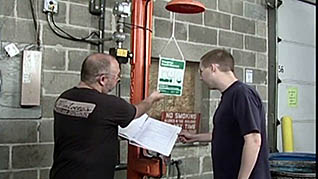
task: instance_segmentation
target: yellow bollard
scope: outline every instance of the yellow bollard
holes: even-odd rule
[[[288,116],[283,116],[281,120],[282,122],[282,136],[283,148],[283,152],[292,152],[294,151],[293,136],[293,129],[292,118]]]

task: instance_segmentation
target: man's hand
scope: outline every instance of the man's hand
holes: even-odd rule
[[[181,142],[184,143],[201,142],[211,142],[212,138],[212,133],[206,133],[196,134],[192,134],[185,130],[182,130],[179,135],[179,137],[178,137]]]
[[[141,102],[139,104],[135,105],[136,107],[136,113],[135,118],[138,118],[139,117],[148,111],[152,106],[154,102],[158,101],[164,97],[165,96],[158,91],[154,91],[154,92],[150,94],[151,95],[146,98]]]
[[[160,99],[164,98],[164,95],[158,91],[153,91],[155,92],[152,92],[148,98],[152,101],[152,103],[160,100]]]

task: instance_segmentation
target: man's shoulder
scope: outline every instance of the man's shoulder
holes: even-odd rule
[[[129,103],[129,102],[115,95],[101,93],[93,89],[73,87],[63,92],[58,98],[65,98],[71,100],[85,102],[92,102],[96,104],[107,104],[107,105],[111,104],[113,105]]]
[[[249,89],[250,87],[246,84],[240,81],[237,81],[233,83],[228,91],[231,91],[228,93],[234,95],[238,94],[242,94],[246,93]]]
[[[255,87],[252,86],[243,82],[239,81],[238,80],[235,86],[234,85],[234,90],[232,90],[236,93],[245,94],[255,93],[256,91]]]
[[[61,93],[61,94],[57,99],[57,100],[61,98],[81,102],[89,102],[98,103],[106,100],[109,101],[108,96],[97,91],[92,89],[85,88],[81,88],[73,87]]]

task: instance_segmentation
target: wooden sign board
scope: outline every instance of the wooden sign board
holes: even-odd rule
[[[161,115],[161,120],[167,123],[172,124],[177,126],[182,127],[183,130],[186,130],[190,132],[191,133],[197,133],[199,132],[200,118],[200,113],[192,113],[174,112],[162,112]]]

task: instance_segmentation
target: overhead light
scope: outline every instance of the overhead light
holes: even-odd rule
[[[200,2],[193,0],[172,0],[167,4],[165,8],[170,11],[177,13],[181,13],[190,14],[200,13],[205,11],[205,6]]]

